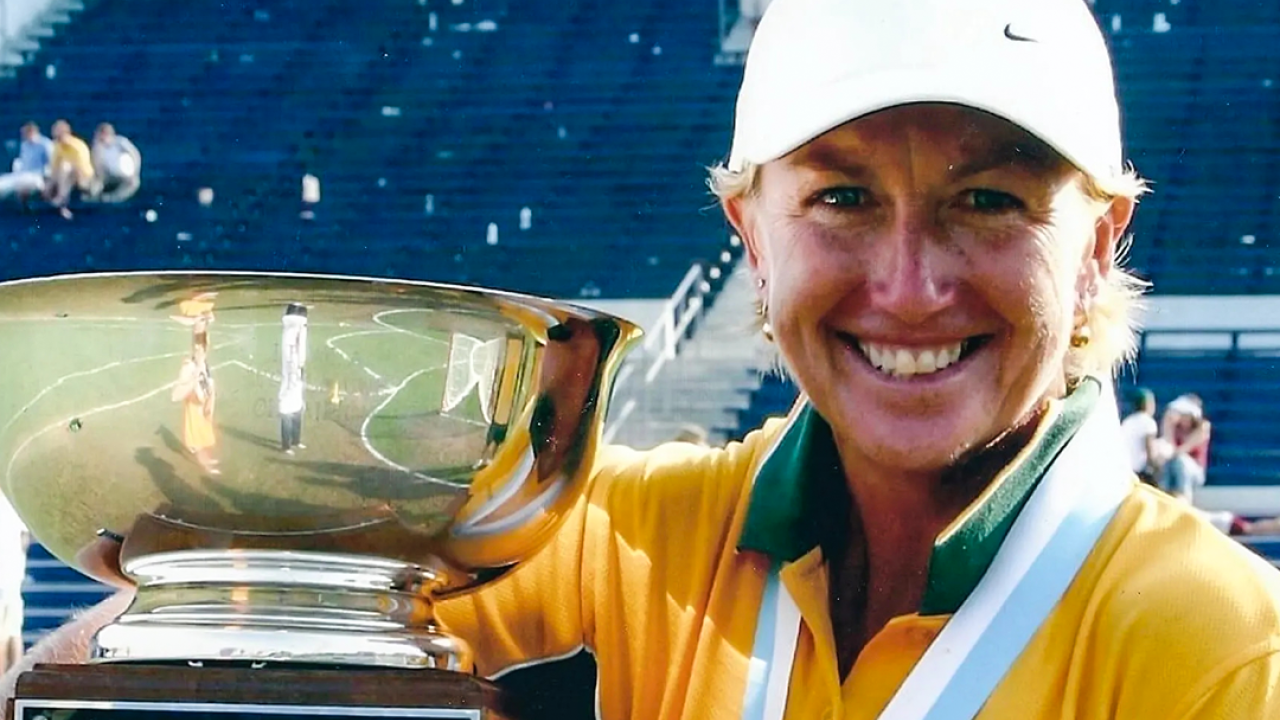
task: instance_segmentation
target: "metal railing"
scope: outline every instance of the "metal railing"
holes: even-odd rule
[[[641,347],[634,351],[629,361],[620,371],[614,386],[614,405],[616,412],[605,425],[604,442],[611,443],[626,423],[646,414],[654,402],[650,389],[667,364],[676,358],[680,348],[689,337],[692,325],[703,313],[706,307],[706,297],[710,287],[706,280],[703,264],[697,263],[689,269],[670,298],[666,301]]]

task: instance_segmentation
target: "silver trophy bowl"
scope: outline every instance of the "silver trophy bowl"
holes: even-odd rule
[[[435,626],[432,601],[474,589],[505,573],[542,547],[580,497],[600,438],[611,381],[639,330],[626,321],[569,305],[506,293],[421,283],[297,275],[154,273],[55,277],[0,285],[0,488],[40,542],[56,556],[94,578],[138,587],[132,607],[95,637],[95,661],[278,662],[469,670],[472,658],[465,644]]]

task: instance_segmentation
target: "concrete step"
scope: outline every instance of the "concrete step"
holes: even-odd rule
[[[748,368],[723,367],[717,371],[713,368],[677,368],[671,376],[656,379],[655,382],[659,382],[663,385],[692,389],[707,388],[735,388],[751,384],[757,374]]]
[[[617,442],[640,449],[647,449],[671,440],[684,429],[690,425],[702,428],[709,434],[709,439],[713,445],[723,442],[723,433],[717,433],[717,429],[731,426],[736,427],[737,421],[736,414],[732,416],[722,412],[703,415],[691,414],[685,419],[652,419],[644,423],[629,427],[614,440]]]
[[[23,37],[18,37],[9,40],[6,44],[6,50],[16,53],[32,53],[36,52],[40,49],[41,45],[37,40]]]
[[[698,401],[683,401],[676,403],[670,403],[655,401],[644,407],[644,416],[657,419],[669,418],[676,422],[692,422],[695,416],[716,415],[723,413],[730,413],[736,418],[736,413],[749,407],[749,394],[744,392],[731,396],[717,396]]]

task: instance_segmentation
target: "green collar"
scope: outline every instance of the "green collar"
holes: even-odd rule
[[[1012,463],[999,473],[988,488],[935,541],[929,565],[928,582],[920,613],[926,615],[954,613],[986,572],[1022,508],[1062,449],[1083,423],[1100,395],[1101,385],[1093,379],[1082,382],[1062,403],[1060,412],[1045,419],[1046,426],[1038,429],[1033,444],[1019,453]],[[756,474],[743,530],[738,543],[739,549],[761,552],[780,563],[795,561],[822,543],[824,530],[821,520],[845,509],[831,504],[842,492],[847,499],[843,473],[830,427],[805,400],[797,406]]]

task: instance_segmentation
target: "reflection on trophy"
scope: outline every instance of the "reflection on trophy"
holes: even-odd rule
[[[281,450],[289,454],[307,448],[302,442],[302,424],[305,405],[305,385],[304,374],[307,352],[307,306],[297,303],[290,303],[286,308],[282,322],[283,327],[281,341],[281,378],[278,399],[281,422]]]
[[[508,571],[543,545],[580,495],[600,434],[609,388],[624,351],[640,333],[629,323],[591,311],[515,295],[435,285],[302,276],[130,274],[58,278],[0,284],[0,345],[28,348],[25,361],[1,376],[0,487],[39,540],[54,554],[98,579],[133,582],[138,588],[133,606],[96,636],[90,666],[42,666],[20,678],[13,712],[21,718],[357,717],[477,718],[512,716],[494,688],[472,676],[468,646],[435,626],[431,603],[443,595],[468,592]],[[216,295],[217,333],[210,332]]]

